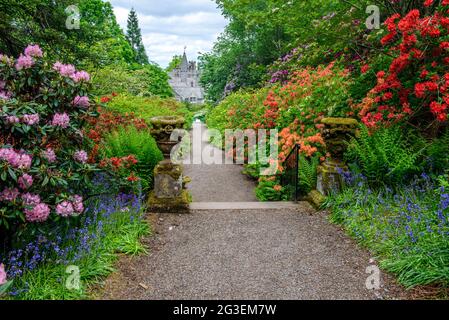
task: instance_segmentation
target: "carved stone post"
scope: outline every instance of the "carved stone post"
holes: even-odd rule
[[[190,194],[185,190],[186,184],[190,182],[190,178],[183,176],[183,169],[182,165],[173,163],[170,159],[171,150],[180,142],[170,140],[171,136],[174,130],[178,129],[182,129],[185,123],[185,118],[174,116],[170,117],[160,117],[152,118],[151,121],[153,128],[151,132],[164,155],[166,159],[158,164],[154,170],[154,191],[150,193],[149,200],[149,209],[154,212],[185,213],[189,212]]]
[[[183,176],[183,170],[181,165],[172,163],[170,160],[164,160],[157,165],[154,171],[154,191],[150,194],[149,203],[150,211],[156,212],[181,213],[187,213],[189,210],[190,196],[185,187],[191,180],[187,177]]]
[[[349,118],[325,118],[320,122],[325,125],[322,133],[325,141],[327,150],[331,154],[331,159],[329,159],[318,168],[318,177],[317,190],[323,195],[327,196],[333,191],[340,191],[343,186],[343,180],[338,169],[348,170],[343,161],[343,156],[346,150],[348,142],[356,135],[358,128],[358,124],[357,120]]]
[[[151,133],[155,138],[159,148],[163,153],[166,159],[170,158],[170,153],[174,146],[180,142],[178,141],[171,141],[171,136],[174,130],[183,128],[185,123],[185,118],[178,116],[162,116],[160,117],[155,117],[150,120],[152,127]]]

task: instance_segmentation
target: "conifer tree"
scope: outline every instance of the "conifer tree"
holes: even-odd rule
[[[128,41],[132,47],[135,53],[136,58],[136,62],[140,64],[148,64],[149,60],[144,47],[142,40],[141,29],[140,29],[137,15],[134,9],[132,8],[129,14],[127,22],[127,34],[126,34]]]

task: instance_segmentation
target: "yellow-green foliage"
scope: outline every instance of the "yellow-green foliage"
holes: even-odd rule
[[[223,100],[221,103],[211,110],[207,117],[207,124],[209,128],[217,129],[222,132],[226,129],[234,129],[238,128],[243,129],[253,128],[254,124],[254,119],[258,119],[264,111],[264,107],[263,103],[268,93],[268,88],[263,88],[258,90],[247,92],[240,91],[232,94]]]
[[[106,105],[108,109],[122,113],[133,113],[138,117],[143,119],[150,125],[150,119],[157,116],[166,116],[179,115],[185,117],[187,126],[192,122],[192,112],[183,104],[171,98],[149,97],[138,97],[130,95],[120,95],[112,99],[113,100]]]

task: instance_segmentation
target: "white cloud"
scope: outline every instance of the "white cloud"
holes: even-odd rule
[[[139,24],[142,30],[143,41],[150,59],[158,63],[163,67],[167,66],[173,55],[182,53],[185,45],[187,47],[187,53],[190,59],[196,59],[199,52],[205,52],[210,51],[214,42],[218,36],[224,29],[227,22],[221,14],[214,1],[210,0],[167,0],[163,1],[157,0],[136,0],[132,1],[116,0],[111,1],[114,8],[118,23],[126,30],[127,19],[129,11],[133,6],[136,11],[139,19]]]

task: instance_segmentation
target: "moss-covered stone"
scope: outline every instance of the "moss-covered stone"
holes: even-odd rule
[[[154,192],[151,192],[148,198],[148,207],[150,212],[159,213],[170,213],[185,214],[190,213],[189,206],[191,202],[191,197],[189,193],[185,190],[183,190],[180,196],[175,198],[167,199],[161,199],[156,197]]]
[[[333,192],[342,190],[344,183],[343,179],[339,172],[339,168],[346,171],[347,167],[342,162],[334,160],[328,160],[328,161],[319,166],[317,172],[317,190],[322,194],[326,196]]]
[[[321,123],[332,127],[345,126],[354,127],[354,128],[358,127],[359,124],[357,120],[356,119],[348,118],[323,118],[321,121]]]
[[[357,120],[349,118],[325,118],[320,121],[324,126],[322,133],[323,138],[325,142],[327,151],[331,154],[332,158],[337,159],[342,159],[343,155],[347,148],[348,143],[352,137],[357,136],[358,124]]]
[[[319,191],[315,190],[312,190],[308,195],[306,199],[307,201],[313,205],[316,209],[320,209],[324,203],[326,199],[326,197],[322,195]]]
[[[162,174],[171,176],[173,179],[177,180],[182,176],[183,172],[182,166],[178,164],[176,164],[169,160],[165,160],[163,161],[162,161],[155,167],[154,172],[154,176],[161,175],[163,175]]]
[[[186,189],[186,186],[192,182],[192,179],[190,177],[186,176],[184,176],[183,181],[183,189]]]
[[[158,146],[161,150],[166,158],[170,157],[171,150],[178,144],[178,141],[171,141],[171,136],[173,132],[178,129],[182,129],[185,123],[185,119],[180,116],[163,116],[159,117],[155,117],[149,120],[152,126],[151,134],[155,138]]]
[[[185,122],[185,118],[184,118],[180,116],[161,116],[159,117],[155,117],[150,119],[150,123],[152,124],[154,129],[159,129],[163,128],[167,126],[171,126],[177,128],[181,128],[184,126]]]

